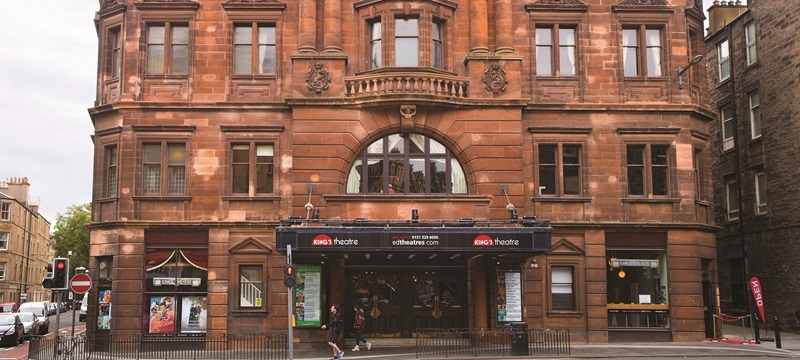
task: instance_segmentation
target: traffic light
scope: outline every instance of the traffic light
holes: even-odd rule
[[[54,283],[52,289],[56,289],[65,290],[69,288],[69,258],[55,258],[53,262],[53,279]]]
[[[284,278],[284,282],[285,286],[290,288],[294,286],[296,283],[296,269],[295,265],[291,264],[286,264],[288,265],[285,265],[283,270]]]
[[[42,284],[43,288],[53,288],[54,284],[53,273],[53,263],[48,263],[44,268],[48,271],[43,279]]]

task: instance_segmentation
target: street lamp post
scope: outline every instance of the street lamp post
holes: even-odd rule
[[[689,63],[685,66],[683,67],[679,67],[676,69],[678,86],[681,91],[683,88],[683,84],[682,75],[690,68],[694,65],[700,62],[704,57],[703,55],[698,55],[694,57],[693,57]]]

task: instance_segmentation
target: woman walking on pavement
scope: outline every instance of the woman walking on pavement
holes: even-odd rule
[[[355,313],[354,328],[355,342],[355,346],[351,351],[360,351],[359,346],[361,342],[365,343],[367,347],[367,350],[371,350],[372,344],[363,338],[362,334],[365,324],[364,312],[362,308],[357,306],[354,307]]]
[[[341,326],[342,318],[339,309],[337,305],[332,305],[330,309],[331,314],[330,319],[328,324],[322,325],[322,329],[330,328],[331,334],[329,339],[328,344],[332,349],[334,356],[329,360],[342,360],[344,353],[339,348],[336,343],[341,332]]]

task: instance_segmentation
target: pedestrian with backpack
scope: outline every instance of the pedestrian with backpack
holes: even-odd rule
[[[351,351],[361,351],[359,346],[362,342],[366,344],[367,350],[371,350],[372,344],[365,339],[363,337],[362,333],[365,327],[365,323],[364,312],[362,308],[358,306],[354,307],[355,315],[354,326],[355,346]]]

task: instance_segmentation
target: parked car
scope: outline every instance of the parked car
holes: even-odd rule
[[[58,313],[58,306],[54,303],[51,302],[47,305],[49,306],[48,311],[48,315],[57,315]]]
[[[31,312],[35,314],[40,317],[44,317],[48,315],[50,307],[49,302],[45,301],[37,301],[33,302],[26,302],[21,304],[17,312]]]
[[[25,338],[29,338],[34,335],[43,335],[40,322],[38,317],[33,313],[25,312],[17,313],[24,327]]]
[[[2,314],[0,317],[0,345],[7,346],[15,346],[24,342],[25,333],[23,325],[18,314]]]
[[[0,303],[0,313],[13,313],[17,311],[17,307],[16,303],[12,302],[2,302],[4,303]]]
[[[84,322],[82,321],[86,321],[86,317],[88,305],[88,292],[83,294],[84,295],[81,301],[80,302],[79,321]]]
[[[44,323],[44,333],[49,332],[49,323],[50,323],[48,315],[50,306],[48,301],[40,301],[38,302],[27,302],[20,305],[18,312],[30,312],[35,314],[40,318],[40,322]]]

